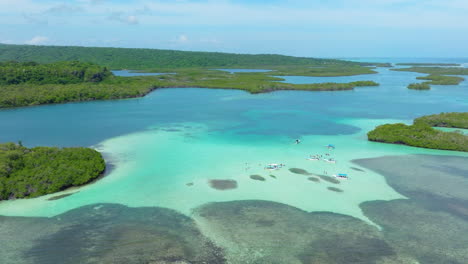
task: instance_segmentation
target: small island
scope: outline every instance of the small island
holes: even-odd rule
[[[394,124],[387,124],[378,126],[367,134],[368,140],[373,141],[386,143],[401,144],[410,146],[434,149],[460,151],[468,152],[468,136],[462,134],[458,132],[444,132],[433,128],[430,126],[445,126],[459,128],[468,128],[468,113],[441,113],[443,114],[426,116],[415,119],[413,125],[408,125],[400,123]]]
[[[395,68],[390,70],[395,71],[402,71],[413,72],[429,74],[438,75],[468,75],[468,68],[456,67],[410,67],[408,68]]]
[[[30,198],[62,191],[68,188],[85,184],[94,180],[103,174],[106,166],[101,154],[94,149],[78,147],[74,148],[39,147],[29,148],[13,143],[0,144],[0,200],[8,200],[22,198]]]
[[[418,90],[430,90],[430,85],[426,82],[422,82],[424,83],[415,83],[409,84],[407,88],[409,89]]]
[[[446,76],[449,75],[468,75],[468,68],[454,67],[419,67],[415,64],[412,63],[413,67],[405,68],[396,68],[390,70],[397,71],[403,71],[421,73],[430,74],[426,76],[417,77],[416,79],[421,80],[429,80],[426,82],[420,83],[416,83],[408,85],[408,89],[423,90],[430,90],[430,85],[457,85],[463,81],[464,81],[464,78],[456,76]],[[440,64],[421,64],[423,65],[434,66]]]

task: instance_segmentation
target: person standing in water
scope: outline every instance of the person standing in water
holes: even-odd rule
[[[298,139],[296,139],[295,142],[295,144],[299,144],[301,141]]]

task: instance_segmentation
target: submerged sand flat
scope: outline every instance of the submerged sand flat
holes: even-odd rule
[[[357,166],[351,160],[372,156],[414,154],[420,153],[449,154],[451,152],[430,150],[368,142],[362,139],[363,133],[339,136],[316,136],[304,137],[300,145],[292,144],[289,138],[275,137],[270,140],[257,141],[255,137],[234,138],[228,135],[207,132],[209,128],[195,124],[184,124],[177,127],[191,127],[178,131],[150,130],[146,132],[132,134],[108,140],[98,145],[98,149],[106,154],[115,165],[115,169],[106,177],[94,184],[83,187],[79,192],[61,199],[50,201],[48,196],[33,199],[4,202],[0,207],[0,214],[7,215],[36,216],[52,216],[92,203],[118,203],[133,207],[148,206],[158,206],[174,209],[187,215],[195,208],[207,203],[237,200],[266,200],[287,204],[308,212],[325,211],[353,216],[372,223],[362,212],[359,206],[362,202],[377,200],[389,200],[406,198],[388,185],[383,176],[373,171],[357,171],[349,168]],[[236,181],[237,187],[228,191],[217,190],[210,185],[210,181],[219,179]],[[307,155],[315,153],[328,153],[338,160],[336,164],[306,160]],[[362,127],[362,132],[375,124],[386,122],[382,120],[347,120],[346,122]],[[287,164],[284,168],[274,171],[275,180],[267,176],[273,171],[263,169],[266,165],[273,162]],[[337,180],[332,175],[338,173],[348,173],[350,180]],[[312,183],[307,177],[316,176],[321,177],[320,183]],[[331,141],[338,147],[334,150],[329,150],[324,146]],[[268,180],[262,181],[252,180],[251,175],[256,175]],[[186,182],[192,182],[192,186],[188,187]],[[297,175],[297,171],[305,173]],[[339,188],[339,193],[333,188]]]

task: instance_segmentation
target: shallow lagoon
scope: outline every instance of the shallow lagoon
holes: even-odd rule
[[[306,222],[324,220],[313,214],[309,220],[306,213],[327,212],[337,214],[328,216],[339,224],[343,216],[350,217],[364,231],[351,237],[364,241],[378,241],[379,248],[355,249],[364,254],[377,250],[391,263],[417,258],[408,253],[400,254],[399,249],[384,241],[399,241],[382,237],[382,222],[376,221],[382,213],[372,207],[375,200],[392,202],[410,198],[388,184],[384,174],[377,173],[375,168],[356,165],[353,160],[392,155],[419,154],[468,156],[464,153],[430,150],[368,142],[364,134],[376,125],[388,122],[408,122],[417,116],[441,112],[464,111],[468,108],[468,85],[466,81],[457,86],[436,86],[430,91],[415,91],[406,89],[407,84],[414,82],[421,74],[389,71],[385,68],[378,68],[379,74],[358,76],[363,79],[378,81],[382,86],[358,88],[352,91],[326,92],[304,92],[284,91],[255,95],[233,90],[185,89],[160,89],[140,99],[79,103],[4,110],[0,111],[0,121],[3,125],[0,141],[22,141],[26,145],[93,146],[103,152],[114,168],[106,177],[94,184],[61,193],[73,194],[53,201],[47,199],[60,194],[26,200],[0,202],[0,216],[59,217],[71,210],[83,208],[85,216],[94,211],[85,206],[100,203],[116,203],[133,208],[150,207],[174,209],[175,215],[191,216],[204,235],[223,248],[223,254],[234,263],[259,260],[272,263],[262,257],[236,245],[234,231],[222,228],[223,220],[217,213],[232,207],[248,212],[253,206],[265,213],[253,216],[249,214],[239,222],[253,218],[270,233],[283,226],[275,226],[270,203],[250,202],[236,204],[229,201],[269,201],[287,206],[283,210],[301,210],[282,221],[294,230],[295,216],[303,220],[297,222],[299,230],[311,228]],[[18,238],[18,247],[10,250],[13,259],[26,253],[34,258],[35,254],[31,249],[45,247],[42,238],[68,227],[49,223],[44,219],[45,232],[36,241],[26,236]],[[320,247],[325,242],[309,241],[300,248],[291,249],[290,253],[282,251],[282,259],[290,263],[308,263],[319,256],[303,254],[309,250]],[[214,179],[236,181],[236,187],[223,190],[213,188],[208,182]],[[309,154],[328,154],[338,160],[337,164],[305,160]],[[336,184],[323,179],[336,173],[348,173],[350,179]],[[284,163],[287,167],[276,171],[263,170],[267,163]],[[5,241],[15,234],[4,229],[19,223],[10,223],[0,228]],[[212,202],[222,202],[222,208],[209,213],[205,212]],[[347,231],[334,230],[330,237],[340,240]],[[289,168],[300,168],[313,175],[303,175],[289,172]],[[264,243],[247,236],[242,238],[247,243]],[[329,151],[324,145],[335,144],[338,148]],[[260,175],[265,181],[251,179],[250,175]],[[298,260],[291,258],[295,253],[302,256]],[[294,145],[295,138],[300,138],[302,143]],[[373,234],[363,240],[362,236],[368,232]],[[263,249],[271,249],[271,244],[264,244]],[[316,174],[318,181],[308,180]],[[351,80],[357,77],[338,77]],[[125,229],[131,234],[140,232]],[[176,225],[171,232],[179,230]],[[296,243],[291,235],[291,244]],[[333,188],[343,190],[336,193]]]

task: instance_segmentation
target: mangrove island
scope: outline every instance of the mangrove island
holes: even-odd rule
[[[440,113],[442,114],[425,116],[415,119],[413,125],[407,125],[402,123],[392,124],[386,124],[378,126],[367,134],[368,140],[373,141],[387,143],[400,144],[417,147],[433,149],[461,151],[468,152],[468,136],[458,132],[446,132],[434,129],[432,126],[442,126],[460,128],[468,128],[468,113]]]
[[[23,198],[30,198],[62,191],[70,187],[86,184],[102,175],[106,166],[104,160],[99,152],[93,149],[80,147],[72,148],[41,147],[27,148],[20,144],[10,143],[0,144],[0,200],[5,200]]]

